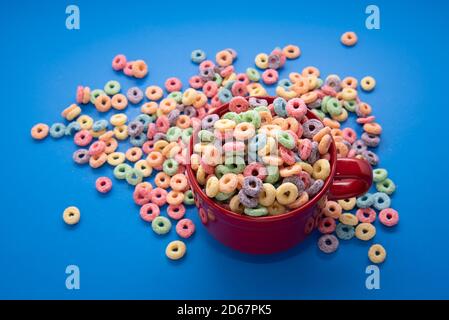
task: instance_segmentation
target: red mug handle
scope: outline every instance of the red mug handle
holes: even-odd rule
[[[371,186],[373,178],[371,165],[365,160],[353,158],[339,158],[336,162],[336,171],[333,182],[330,188],[329,199],[335,199],[333,200],[344,199],[359,196],[367,192]]]

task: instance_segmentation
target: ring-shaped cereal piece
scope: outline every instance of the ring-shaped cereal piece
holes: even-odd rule
[[[342,223],[346,225],[352,226],[356,226],[359,223],[358,218],[354,215],[350,213],[344,213],[340,215],[339,220]]]
[[[238,141],[243,141],[247,140],[251,138],[255,135],[255,128],[253,124],[245,122],[241,122],[243,123],[240,123],[235,127],[233,135],[234,135],[235,139],[240,140]]]
[[[86,115],[81,115],[76,121],[80,124],[80,128],[83,130],[90,130],[92,127],[94,122],[92,118]]]
[[[123,113],[119,113],[114,115],[110,117],[110,123],[114,126],[120,126],[126,124],[127,120],[128,119],[126,114]]]
[[[219,191],[225,193],[229,193],[233,192],[237,189],[238,183],[237,175],[233,173],[225,173],[219,180]]]
[[[365,241],[371,240],[376,234],[376,229],[373,224],[367,223],[360,223],[355,229],[355,236],[359,239]]]
[[[119,71],[124,69],[126,65],[127,61],[126,56],[122,54],[118,54],[120,55],[116,55],[112,61],[112,67],[115,71]]]
[[[159,235],[162,235],[168,233],[170,230],[172,225],[169,219],[165,217],[162,216],[158,216],[154,218],[152,222],[152,228],[155,233]]]
[[[167,191],[159,187],[156,187],[158,188],[153,189],[150,193],[151,202],[161,207],[162,206],[167,203]]]
[[[89,155],[94,156],[94,155],[98,155],[104,152],[106,147],[106,145],[103,141],[99,140],[95,142],[89,147]]]
[[[124,153],[120,152],[112,152],[114,153],[110,153],[107,158],[107,162],[112,166],[116,166],[124,162],[126,158]]]
[[[143,159],[138,161],[137,161],[134,166],[134,169],[140,172],[143,176],[144,177],[149,177],[152,173],[153,169],[152,168],[147,162],[147,161]]]
[[[97,168],[103,165],[107,160],[107,154],[103,152],[103,153],[95,155],[92,155],[89,160],[89,165],[93,168]]]
[[[264,53],[259,53],[261,54],[256,55],[255,59],[255,63],[258,68],[263,69],[267,69],[268,67],[268,55]]]
[[[374,89],[376,85],[376,81],[373,77],[369,76],[362,78],[361,82],[360,82],[362,90],[369,92],[373,90]]]
[[[112,188],[112,180],[107,177],[98,177],[95,184],[97,191],[98,191],[103,194],[109,192]]]
[[[37,140],[41,140],[47,137],[49,132],[49,126],[43,123],[39,123],[35,125],[34,125],[31,130],[31,134],[32,138]]]
[[[131,162],[136,162],[142,158],[143,152],[139,147],[133,147],[129,149],[128,149],[125,154],[127,160]]]
[[[356,216],[361,223],[373,223],[376,219],[377,214],[376,213],[372,208],[361,208],[356,211]]]
[[[144,221],[148,222],[152,222],[156,217],[160,216],[160,210],[158,206],[156,204],[152,203],[145,203],[140,209],[140,216]]]
[[[288,45],[283,48],[282,52],[288,60],[289,59],[294,59],[298,58],[301,54],[301,51],[299,47],[294,45]]]
[[[229,207],[231,211],[235,212],[240,214],[244,212],[245,207],[244,206],[240,201],[239,195],[236,195],[232,197],[229,203]]]
[[[371,246],[368,252],[368,256],[371,262],[378,264],[379,264],[385,261],[387,255],[386,251],[383,246],[382,246],[378,244],[375,244]]]
[[[318,68],[311,66],[307,66],[309,67],[305,67],[302,71],[302,76],[308,78],[306,77],[313,76],[314,76],[318,78],[320,77],[320,72]]]
[[[278,80],[279,76],[278,72],[274,69],[266,69],[262,74],[262,80],[265,84],[270,85],[276,83]]]
[[[334,232],[336,228],[336,223],[334,219],[330,217],[324,217],[320,222],[318,226],[318,230],[323,234],[330,234]]]
[[[186,190],[189,186],[188,187],[188,182],[186,177],[184,174],[180,173],[181,174],[176,174],[170,178],[169,183],[169,184],[172,189],[172,190],[179,191],[186,191]]]
[[[126,96],[122,94],[118,93],[120,94],[115,94],[111,99],[111,106],[116,110],[125,110],[128,105],[128,100]]]
[[[146,159],[149,165],[154,168],[161,166],[162,166],[163,162],[164,162],[164,158],[161,152],[153,150],[153,151],[149,153]]]
[[[166,200],[168,204],[173,205],[178,205],[183,203],[184,199],[184,193],[179,191],[171,190],[167,195]]]
[[[353,198],[345,199],[338,200],[338,204],[340,205],[343,210],[348,211],[352,210],[355,207],[356,203],[356,199],[354,196]]]
[[[178,78],[172,77],[166,80],[165,84],[164,84],[167,91],[171,93],[172,92],[176,92],[181,90],[182,89],[182,85],[181,81]]]
[[[79,146],[85,146],[89,145],[93,138],[91,134],[88,130],[82,130],[78,132],[77,132],[74,137],[74,143]]]
[[[186,210],[183,204],[178,204],[180,205],[169,205],[167,209],[167,213],[169,217],[175,220],[179,220],[183,218],[185,214]]]
[[[346,46],[354,46],[357,42],[358,38],[356,34],[353,32],[345,32],[341,37],[341,42]]]
[[[216,61],[218,65],[222,67],[226,67],[232,64],[233,62],[233,58],[232,54],[228,51],[226,50],[222,50],[216,54]]]
[[[112,106],[111,98],[105,94],[102,94],[96,98],[94,104],[96,109],[100,112],[106,112],[110,110]]]
[[[377,123],[373,122],[371,123],[367,123],[363,125],[363,130],[369,134],[376,135],[380,135],[382,132],[382,127]]]
[[[396,225],[399,221],[399,215],[397,211],[391,208],[388,208],[381,210],[379,214],[379,219],[382,224],[388,227],[391,227]]]
[[[326,217],[330,217],[334,219],[339,219],[340,216],[342,212],[342,208],[338,202],[332,201],[327,201],[323,209],[322,208],[322,212]]]
[[[169,243],[166,249],[166,255],[169,259],[174,260],[178,260],[182,258],[185,255],[186,251],[186,245],[181,241],[177,240]]]
[[[146,63],[142,60],[136,60],[132,65],[132,75],[136,78],[141,79],[145,77],[148,73],[148,68]]]
[[[70,206],[65,209],[63,213],[63,219],[65,223],[69,225],[73,225],[78,223],[80,219],[80,211],[77,207],[73,206]]]
[[[159,188],[166,189],[170,186],[171,178],[171,177],[164,172],[160,171],[155,177],[155,183]]]
[[[288,182],[280,185],[276,190],[276,199],[279,204],[284,205],[288,205],[292,203],[297,199],[298,195],[298,190],[296,186],[292,183]]]
[[[326,180],[329,175],[331,170],[329,161],[326,159],[318,159],[313,165],[313,171],[312,175],[314,179],[317,179]]]
[[[191,219],[182,219],[180,220],[179,220],[176,226],[176,231],[178,235],[182,238],[189,238],[195,231],[195,226]]]

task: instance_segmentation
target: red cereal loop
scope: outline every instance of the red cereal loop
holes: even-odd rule
[[[245,112],[247,111],[249,107],[249,103],[248,100],[242,97],[233,97],[229,103],[229,109],[231,112],[240,113]]]
[[[96,184],[96,189],[101,193],[105,193],[109,192],[112,188],[112,180],[107,177],[99,177],[96,181],[95,186]]]
[[[376,219],[376,212],[371,208],[361,208],[356,211],[356,216],[361,223],[373,223]]]

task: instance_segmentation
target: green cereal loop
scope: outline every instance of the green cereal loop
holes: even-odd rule
[[[234,112],[228,112],[221,118],[225,119],[232,120],[237,124],[241,123],[242,121],[242,119],[240,115]]]
[[[294,139],[289,133],[282,131],[279,130],[276,135],[279,143],[288,149],[292,149],[295,147],[295,143]]]
[[[246,74],[250,80],[254,82],[258,82],[260,80],[260,76],[259,72],[256,69],[252,68],[247,68],[246,70]]]
[[[182,141],[186,144],[187,144],[191,141],[190,140],[193,133],[193,128],[191,127],[183,130],[182,133],[181,138],[182,136]]]
[[[321,120],[323,120],[325,117],[326,116],[324,112],[320,110],[316,109],[311,109],[310,111]]]
[[[327,102],[333,97],[329,96],[324,96],[321,102],[321,110],[324,114],[328,112],[327,109]]]
[[[246,166],[246,164],[242,163],[234,163],[230,164],[227,164],[226,167],[229,168],[231,173],[238,174],[243,172]],[[241,157],[237,157],[235,158],[239,158]]]
[[[390,195],[396,190],[396,186],[392,180],[387,178],[387,179],[384,180],[380,182],[376,183],[376,187],[377,191],[386,193],[386,194]]]
[[[167,234],[170,230],[172,225],[169,219],[163,216],[157,216],[152,222],[152,228],[155,233],[159,235]]]
[[[258,106],[253,109],[253,110],[257,112],[262,112],[264,111],[269,112],[269,111],[268,107],[264,106]]]
[[[168,159],[164,161],[163,166],[163,170],[167,175],[172,176],[176,174],[178,170],[179,164],[178,166],[178,162],[173,159]]]
[[[205,130],[200,130],[198,134],[198,138],[199,138],[201,142],[213,142],[215,140],[215,136],[214,135],[211,131]]]
[[[373,181],[377,183],[380,182],[384,181],[388,177],[388,173],[386,169],[385,169],[378,168],[373,170]]]
[[[224,174],[231,173],[231,169],[228,166],[224,165],[220,165],[216,166],[214,171],[217,178],[220,179]]]
[[[246,208],[244,209],[244,213],[249,216],[258,217],[262,216],[266,216],[268,213],[268,211],[266,207],[258,207],[256,208]]]
[[[143,174],[139,171],[133,168],[132,168],[128,171],[127,171],[125,176],[126,178],[126,180],[129,184],[134,186],[143,181]]]
[[[114,80],[110,80],[112,81],[109,81],[105,84],[104,91],[106,94],[111,96],[116,94],[120,92],[121,88],[121,86],[119,82]]]
[[[114,168],[113,173],[116,178],[120,180],[122,180],[126,178],[126,174],[133,168],[131,166],[125,163],[120,163],[122,164],[119,164]]]
[[[219,75],[221,74],[215,73],[213,78],[213,82],[214,80],[218,86],[222,86],[221,85],[223,81],[223,78]]]
[[[184,199],[183,201],[185,205],[193,205],[194,203],[194,196],[192,190],[189,190],[184,193]]]
[[[166,137],[169,142],[176,142],[181,137],[182,133],[182,129],[178,127],[174,126],[169,128],[166,134]]]
[[[236,191],[228,193],[219,192],[215,197],[216,200],[221,201],[225,201],[229,199],[233,196],[234,196],[235,192]]]
[[[95,100],[101,95],[105,95],[105,92],[103,90],[99,89],[96,89],[91,91],[91,95],[90,102],[93,104],[95,104]]]
[[[280,175],[279,172],[279,168],[276,166],[266,166],[267,172],[267,176],[264,180],[265,183],[269,183],[272,184],[276,183],[279,179]]]
[[[357,102],[355,100],[351,100],[349,101],[345,101],[343,102],[343,106],[347,111],[351,112],[355,112],[357,106]]]
[[[166,97],[174,99],[177,103],[181,103],[182,101],[182,93],[178,91],[173,91],[175,92],[172,92]]]
[[[326,108],[330,115],[332,116],[336,116],[341,115],[342,111],[343,112],[341,103],[338,99],[334,98],[330,98],[326,104]]]
[[[241,114],[241,118],[243,122],[248,122],[252,124],[253,124],[256,129],[260,127],[261,123],[261,119],[260,115],[257,111],[253,110],[249,110]]]

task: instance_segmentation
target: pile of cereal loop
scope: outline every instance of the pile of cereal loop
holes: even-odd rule
[[[316,217],[315,226],[323,234],[318,241],[319,249],[327,253],[335,252],[339,245],[339,240],[348,240],[354,237],[364,241],[372,240],[376,233],[375,221],[378,215],[381,224],[391,228],[399,222],[398,214],[391,206],[390,196],[396,188],[385,169],[377,168],[379,157],[370,149],[378,146],[382,129],[373,116],[371,106],[358,98],[358,81],[352,77],[341,79],[336,74],[322,78],[318,69],[309,65],[300,72],[290,72],[288,79],[279,79],[278,69],[282,68],[288,59],[297,59],[302,53],[297,46],[289,45],[284,48],[275,48],[270,54],[262,53],[255,57],[255,68],[249,66],[244,73],[238,73],[233,66],[238,54],[231,48],[216,53],[215,61],[208,60],[204,51],[195,49],[191,54],[191,61],[199,65],[198,73],[189,79],[190,88],[184,89],[181,80],[174,78],[167,79],[163,88],[153,85],[146,88],[131,87],[123,95],[120,83],[114,80],[107,82],[103,88],[91,90],[88,86],[79,86],[76,91],[76,101],[60,113],[64,120],[49,126],[40,122],[31,129],[33,139],[41,140],[49,135],[55,139],[71,136],[78,149],[73,154],[73,161],[80,165],[90,165],[93,169],[109,164],[114,178],[134,186],[133,199],[140,208],[140,217],[151,225],[154,232],[161,235],[170,232],[173,223],[180,238],[189,238],[196,230],[192,220],[185,218],[186,206],[194,205],[194,198],[185,174],[186,165],[191,165],[196,172],[198,183],[204,187],[207,196],[226,204],[233,212],[254,217],[283,214],[304,204],[321,189],[330,172],[328,148],[334,140],[338,157],[353,157],[365,159],[372,165],[376,192],[354,198],[337,201],[320,200],[320,214]],[[137,78],[144,78],[148,72],[146,63],[142,60],[128,62],[124,55],[117,55],[112,61],[113,70]],[[184,241],[176,240],[167,245],[166,254],[169,259],[180,259],[187,253]],[[104,118],[95,120],[82,112],[82,108],[91,104],[101,113],[117,110],[109,119]],[[381,245],[374,244],[367,254],[373,263],[383,263],[387,253]],[[341,126],[350,113],[354,113],[364,132],[359,138],[353,128]],[[99,193],[107,194],[114,184],[109,177],[98,177],[95,186]],[[66,223],[77,224],[80,217],[80,211],[72,205],[63,214]],[[264,85],[276,85],[276,99],[270,104],[258,97],[268,96]],[[141,114],[130,120],[124,111],[130,104],[140,106]],[[375,85],[374,77],[366,77],[360,83],[362,90],[371,91]],[[229,112],[221,117],[213,113],[213,109],[229,102]],[[188,154],[188,146],[193,133],[199,139],[191,159]],[[133,146],[125,152],[117,152],[118,144],[127,141]],[[305,117],[307,110],[311,110],[322,122]],[[168,203],[166,215],[159,209]],[[148,181],[155,170],[154,185]],[[229,156],[223,156],[220,152],[222,148]]]

